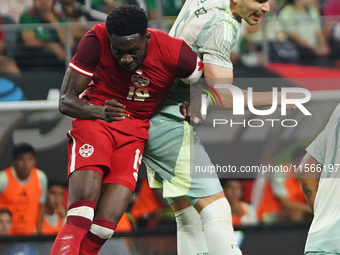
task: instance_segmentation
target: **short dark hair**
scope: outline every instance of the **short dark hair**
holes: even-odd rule
[[[14,159],[21,155],[22,154],[29,152],[31,152],[35,157],[36,155],[36,153],[34,149],[30,144],[26,143],[22,143],[22,144],[15,145],[12,151],[12,155],[13,159]]]
[[[48,189],[49,189],[53,186],[60,186],[64,188],[68,187],[66,186],[68,185],[64,182],[56,180],[49,180],[48,185]]]
[[[106,26],[107,32],[109,36],[115,35],[122,36],[127,36],[138,33],[142,36],[146,34],[148,24],[148,20],[146,15],[143,9],[137,6],[133,5],[123,5],[123,6],[113,9],[109,14],[106,19]]]
[[[7,213],[12,219],[12,212],[6,208],[0,208],[0,214],[5,213]]]

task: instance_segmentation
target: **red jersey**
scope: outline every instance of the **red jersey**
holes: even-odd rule
[[[118,62],[111,53],[109,37],[108,37],[105,23],[94,26],[83,38],[78,47],[77,52],[69,65],[70,68],[79,73],[87,76],[93,79],[83,96],[89,103],[97,105],[104,105],[106,100],[115,99],[126,106],[126,112],[131,116],[121,121],[115,121],[111,123],[105,123],[111,127],[124,133],[147,139],[148,135],[149,119],[161,103],[176,78],[185,78],[191,75],[196,69],[201,67],[197,60],[197,54],[182,40],[171,37],[163,31],[155,29],[150,29],[146,30],[151,34],[151,39],[148,44],[146,57],[141,67],[134,73],[128,72],[121,68]]]

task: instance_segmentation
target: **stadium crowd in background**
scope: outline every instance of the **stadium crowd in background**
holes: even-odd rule
[[[21,14],[20,19],[20,24],[26,25],[33,24],[48,24],[49,26],[40,25],[33,27],[24,27],[19,30],[19,43],[16,58],[20,68],[45,67],[56,67],[64,66],[65,56],[66,34],[65,30],[57,24],[66,22],[66,18],[59,13],[56,13],[53,9],[53,0],[33,0],[33,7]],[[69,46],[73,47],[73,40],[71,40]]]
[[[3,33],[0,28],[0,75],[7,74],[18,74],[21,72],[20,71],[15,61],[7,56],[6,55],[6,42],[4,33]],[[0,26],[2,23],[2,21],[0,17]]]
[[[311,0],[282,1],[270,0],[272,7],[272,12],[268,16],[270,22],[258,22],[262,24],[253,27],[243,24],[239,43],[235,46],[232,59],[238,59],[240,64],[248,66],[260,66],[267,63],[267,59],[272,62],[284,62],[319,65],[335,66],[340,57],[340,31],[339,7],[336,0],[319,1]],[[3,0],[1,4],[0,16],[7,20],[3,23],[8,24],[8,19],[13,21],[9,23],[19,23],[23,24],[34,23],[52,24],[62,22],[80,22],[78,26],[72,26],[70,43],[67,47],[72,47],[74,38],[76,44],[89,28],[83,21],[104,20],[106,14],[113,8],[126,4],[133,4],[138,5],[145,9],[152,20],[157,19],[156,0],[116,0],[112,1],[102,0],[92,0],[92,9],[86,9],[82,0],[12,0]],[[20,68],[49,67],[56,65],[63,66],[65,57],[65,41],[64,28],[57,26],[48,28],[43,26],[38,26],[39,29],[21,29],[17,41],[8,46],[11,51],[15,51],[17,62]],[[163,14],[163,19],[166,24],[161,28],[170,29],[168,17],[176,17],[184,2],[180,0],[162,0]],[[265,56],[263,47],[264,33],[269,43],[268,51]],[[37,11],[44,5],[54,5],[54,12],[50,6],[47,11]],[[18,72],[19,68],[14,68],[15,63],[6,62],[14,67],[9,72]],[[34,37],[28,37],[26,31],[34,31]],[[266,27],[265,34],[262,28]],[[300,22],[295,22],[296,18]],[[71,48],[73,53],[75,48]]]

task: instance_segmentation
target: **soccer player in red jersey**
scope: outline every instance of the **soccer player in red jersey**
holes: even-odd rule
[[[126,208],[134,190],[145,142],[148,136],[149,119],[161,102],[176,78],[198,79],[201,75],[201,63],[196,54],[184,41],[171,37],[159,30],[147,28],[147,18],[143,10],[134,6],[124,6],[111,11],[105,23],[94,26],[82,39],[65,75],[62,86],[59,108],[62,113],[74,118],[72,130],[68,131],[69,145],[68,152],[69,162],[69,204],[66,223],[55,240],[51,253],[53,255],[97,254],[101,247],[112,235],[118,222]]]

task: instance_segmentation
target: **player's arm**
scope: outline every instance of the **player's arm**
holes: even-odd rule
[[[125,111],[125,106],[112,99],[106,101],[104,106],[91,104],[86,101],[79,98],[79,96],[85,90],[92,79],[94,70],[100,61],[101,51],[101,45],[94,31],[90,30],[81,40],[78,46],[77,52],[70,63],[63,80],[61,89],[61,93],[59,101],[59,108],[60,112],[74,118],[91,120],[100,119],[109,122],[120,120],[130,116]]]
[[[61,93],[59,101],[59,111],[64,114],[74,118],[91,120],[100,119],[109,122],[115,121],[122,120],[129,116],[125,111],[125,106],[119,103],[114,99],[106,101],[104,106],[91,104],[79,98],[79,95],[85,90],[92,79],[73,70],[68,68],[64,77],[61,89]]]
[[[228,68],[217,65],[211,64],[204,64],[204,75],[207,81],[210,86],[215,87],[215,83],[219,81],[223,81],[227,84],[233,84],[233,69]],[[215,88],[220,97],[222,102],[222,106],[218,105],[224,109],[233,109],[233,97],[231,91],[227,89],[221,89]],[[254,106],[263,106],[271,104],[272,99],[271,98],[271,92],[257,92],[253,94],[253,99]],[[247,102],[248,94],[246,90],[241,90],[244,95],[244,104],[247,108]]]
[[[233,69],[228,68],[212,64],[204,64],[204,75],[209,85],[214,87],[215,83],[223,81],[226,84],[233,84]],[[272,105],[273,92],[253,92],[252,94],[253,102],[253,106],[255,107],[268,106]],[[216,88],[216,90],[220,97],[221,97],[222,105],[223,106],[219,105],[220,108],[225,109],[233,109],[233,97],[231,91],[228,89],[222,89]],[[245,90],[241,90],[244,96],[244,105],[246,109],[248,106],[248,92]],[[280,99],[280,93],[278,93],[278,99]],[[280,103],[280,100],[277,101]]]
[[[313,166],[314,170],[319,164],[309,153],[306,153],[300,164],[301,169],[298,169],[297,173],[297,177],[299,181],[300,185],[302,189],[307,202],[313,212],[314,210],[314,204],[315,198],[318,188],[319,181],[320,177],[320,173],[316,172],[318,171],[311,172]]]

